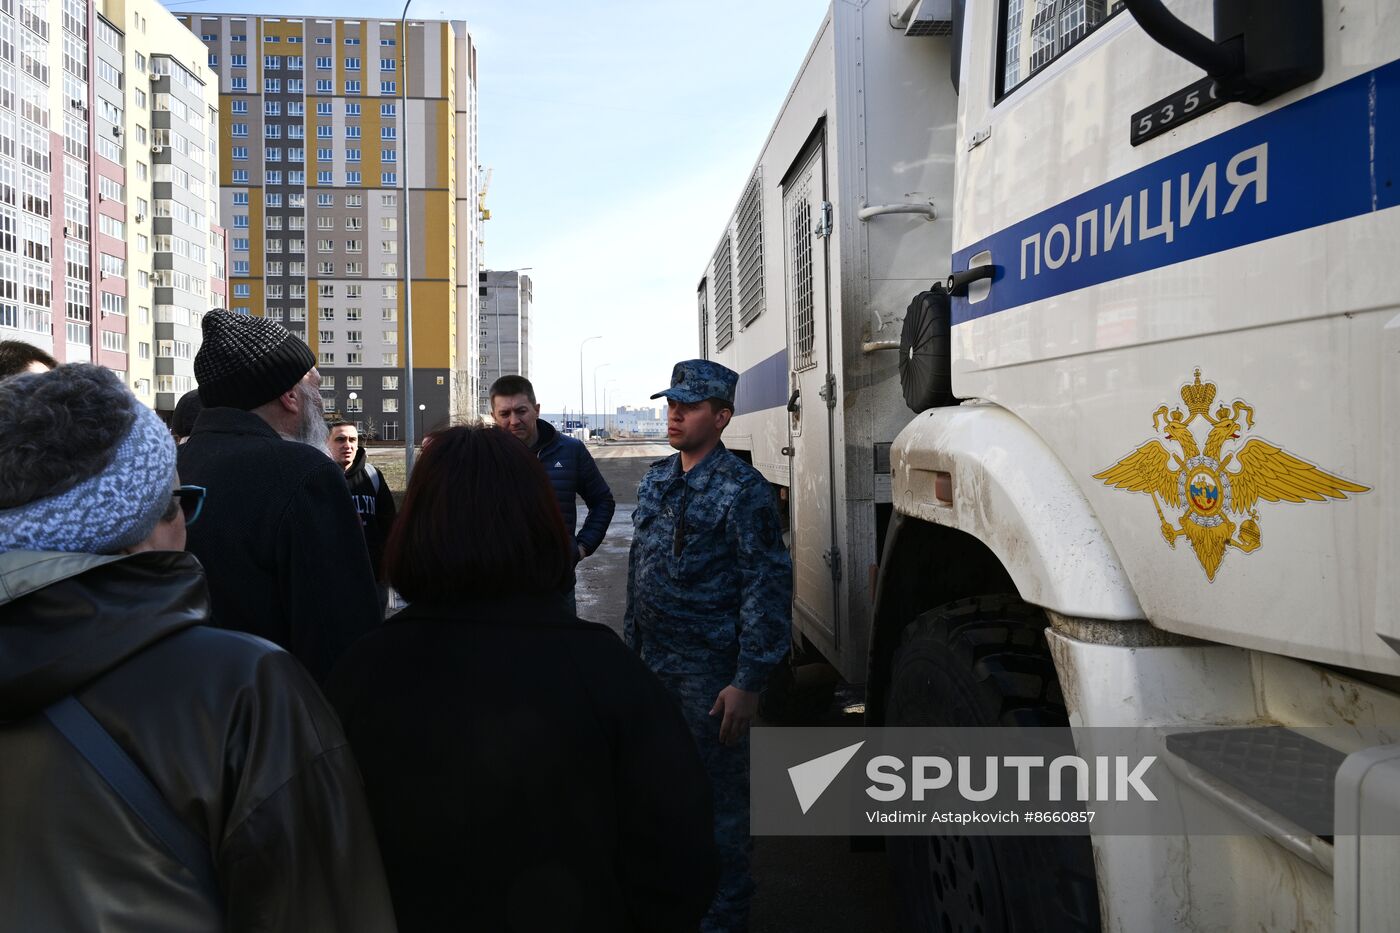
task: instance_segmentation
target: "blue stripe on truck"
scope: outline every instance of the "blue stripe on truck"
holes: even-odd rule
[[[785,348],[742,372],[739,377],[736,389],[735,415],[741,415],[786,405],[789,393],[788,386],[789,371],[787,350]]]
[[[998,271],[987,298],[973,305],[964,298],[953,299],[954,325],[1033,302],[1154,269],[1396,206],[1400,201],[1400,61],[1396,61],[1309,96],[1069,199],[954,253],[953,269],[966,269],[971,257],[989,249]],[[1111,129],[1127,146],[1126,126]]]

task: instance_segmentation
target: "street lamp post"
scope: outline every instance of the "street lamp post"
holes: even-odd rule
[[[590,341],[598,339],[602,339],[602,335],[597,335],[586,338],[580,343],[580,362],[579,366],[580,376],[580,421],[584,431],[584,440],[587,441],[587,430],[586,399],[584,395],[584,378],[583,355],[584,346]]]
[[[593,374],[593,396],[595,413],[599,413],[598,404],[597,381],[597,376],[598,370],[611,364],[605,362],[594,367]]]
[[[407,12],[412,0],[405,0],[400,22],[400,39],[401,45],[400,68],[401,96],[400,102],[402,134],[399,143],[403,216],[404,268],[404,367],[406,411],[412,412],[414,407],[412,308],[411,266],[412,262],[411,237],[408,143],[409,131],[408,97]],[[415,440],[413,430],[406,432],[405,451],[406,476],[412,473],[415,453]]]
[[[611,439],[613,432],[610,426],[609,417],[613,412],[609,404],[608,397],[609,388],[616,383],[617,379],[608,379],[604,386],[604,403],[603,407],[604,425],[604,431],[608,438]]]

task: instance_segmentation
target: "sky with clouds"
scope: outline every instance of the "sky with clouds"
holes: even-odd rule
[[[655,405],[646,397],[667,385],[672,362],[697,355],[695,286],[828,7],[826,0],[652,0],[464,0],[414,0],[414,17],[465,19],[478,47],[478,140],[482,163],[493,170],[488,202],[493,218],[484,225],[486,267],[499,270],[529,266],[534,285],[532,377],[545,410],[579,407],[579,342],[601,334],[584,349],[585,402],[591,411],[595,369],[600,407],[605,386],[610,405]],[[171,2],[172,11],[399,18],[402,5],[319,0],[294,5],[264,0]]]

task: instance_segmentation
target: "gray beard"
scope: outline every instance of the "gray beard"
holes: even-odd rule
[[[297,387],[302,401],[301,419],[296,432],[289,435],[284,435],[285,439],[313,447],[329,457],[328,447],[329,429],[325,421],[320,393],[302,384]]]

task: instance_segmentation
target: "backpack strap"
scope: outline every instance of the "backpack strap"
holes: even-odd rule
[[[180,819],[156,787],[97,720],[76,698],[70,695],[46,708],[43,715],[97,772],[114,793],[122,800],[169,853],[189,871],[215,904],[221,900],[217,876],[207,843]]]
[[[381,473],[366,460],[364,464],[364,471],[371,481],[376,497],[380,491],[381,485]]]

